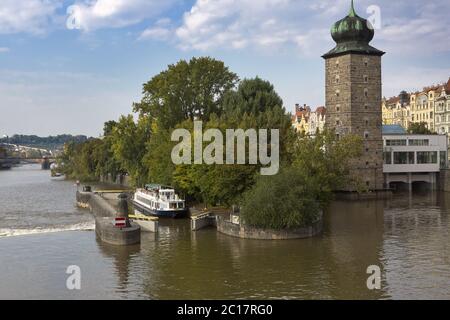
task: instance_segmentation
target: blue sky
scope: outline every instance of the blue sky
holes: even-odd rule
[[[259,76],[272,82],[283,99],[286,109],[292,110],[295,103],[306,103],[314,108],[324,104],[324,62],[320,56],[335,45],[328,32],[332,24],[347,14],[351,0],[93,0],[0,0],[0,135],[16,133],[46,135],[63,133],[99,135],[105,121],[130,113],[132,103],[140,99],[142,84],[171,64],[181,59],[207,55],[221,60],[242,78]],[[387,52],[383,59],[383,96],[393,96],[403,89],[411,91],[432,84],[447,81],[450,75],[450,20],[447,15],[450,9],[449,0],[424,1],[420,0],[355,0],[356,11],[363,17],[372,19],[377,28],[373,46]]]

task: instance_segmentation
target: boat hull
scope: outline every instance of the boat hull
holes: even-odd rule
[[[137,208],[140,211],[145,215],[156,216],[156,217],[177,218],[182,218],[187,217],[187,209],[181,210],[168,210],[170,211],[156,210],[150,209],[137,202],[133,200],[132,199],[132,203],[136,209]]]

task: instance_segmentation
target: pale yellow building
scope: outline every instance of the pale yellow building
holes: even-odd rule
[[[424,88],[422,91],[409,94],[403,91],[399,96],[388,99],[383,99],[382,108],[382,114],[383,124],[388,125],[401,125],[407,130],[411,123],[425,123],[428,129],[433,132],[442,133],[450,133],[450,80],[446,83]]]
[[[409,95],[404,91],[397,97],[393,97],[389,99],[383,99],[382,104],[382,119],[384,125],[400,125],[407,130],[412,120],[411,115],[411,110],[409,102]]]
[[[311,108],[305,104],[304,106],[300,106],[298,103],[295,107],[295,113],[292,119],[293,121],[293,126],[297,132],[302,132],[306,134],[310,133],[309,132],[309,121],[311,110]]]
[[[426,123],[427,127],[430,131],[435,131],[435,123],[434,118],[435,114],[434,101],[434,91],[432,90],[428,92],[426,90],[422,92],[418,92],[411,94],[410,102],[412,115],[411,116],[413,123]]]

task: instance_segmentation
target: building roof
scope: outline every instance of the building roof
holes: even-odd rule
[[[382,56],[385,53],[369,45],[374,36],[374,29],[369,27],[371,23],[357,15],[354,8],[354,4],[352,0],[349,14],[345,18],[340,20],[333,25],[331,31],[332,38],[337,43],[336,47],[324,55],[323,56],[325,59],[348,53],[360,53],[370,55]]]
[[[326,111],[327,111],[326,107],[322,106],[321,106],[317,108],[315,112],[318,114],[323,116],[326,115]]]
[[[392,97],[386,100],[386,104],[390,105],[391,104],[398,104],[396,103],[400,102],[400,97],[396,96],[398,97]]]
[[[382,128],[382,133],[383,135],[396,134],[405,134],[407,133],[405,129],[400,125],[383,125]]]

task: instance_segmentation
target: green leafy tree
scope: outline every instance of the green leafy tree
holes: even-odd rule
[[[278,129],[280,133],[280,157],[287,163],[290,156],[286,147],[289,141],[293,142],[294,134],[291,126],[290,117],[282,106],[282,101],[269,82],[256,78],[242,81],[236,91],[229,92],[224,100],[223,113],[219,116],[213,114],[204,126],[204,130],[211,128],[219,129],[225,137],[226,129]],[[230,205],[237,202],[245,191],[249,189],[254,185],[256,177],[260,173],[261,165],[236,165],[202,165],[177,166],[174,173],[174,184],[198,201],[202,201],[209,205]],[[188,121],[182,127],[188,129],[193,137],[193,123]],[[246,140],[246,151],[248,160],[249,144]],[[223,150],[226,150],[225,139],[224,140]],[[205,142],[203,148],[207,146],[210,142]]]
[[[283,229],[298,228],[310,225],[318,216],[319,212],[327,206],[333,197],[333,191],[339,189],[348,184],[358,185],[358,181],[353,180],[349,173],[351,162],[361,155],[363,147],[362,138],[352,135],[347,135],[338,140],[333,132],[325,131],[314,138],[303,135],[299,135],[297,140],[292,149],[293,164],[284,167],[279,175],[267,177],[263,176],[259,177],[254,188],[245,193],[242,203],[242,218],[244,223],[262,228]]]
[[[261,176],[254,187],[244,195],[241,212],[241,219],[244,224],[261,228],[276,229],[292,229],[309,226],[316,220],[319,214],[321,207],[320,203],[317,199],[318,195],[318,186],[310,176],[304,174],[295,168],[285,168],[280,174],[273,176]]]
[[[122,170],[130,175],[133,185],[145,185],[148,174],[148,168],[144,165],[143,160],[144,157],[147,152],[147,142],[149,141],[151,134],[151,127],[149,119],[145,117],[140,117],[136,123],[132,115],[122,116],[112,129],[111,137],[112,139],[112,143],[111,148],[114,156],[120,164]]]
[[[349,171],[352,161],[362,155],[363,149],[363,141],[361,137],[354,135],[346,135],[338,139],[334,132],[326,130],[324,132],[318,133],[315,137],[301,136],[293,146],[293,166],[306,175],[310,176],[320,188],[318,200],[323,204],[327,204],[333,196],[333,191],[340,190],[345,186],[351,185],[358,190],[361,190],[360,181],[351,176]]]
[[[95,156],[96,150],[104,143],[99,139],[91,139],[83,143],[70,142],[66,144],[62,155],[57,160],[61,171],[69,178],[78,179],[84,181],[93,181],[98,180],[98,176],[96,173],[98,165],[98,161]]]
[[[211,114],[215,113],[217,114],[221,113],[221,104],[224,94],[233,88],[238,80],[237,75],[229,71],[223,62],[208,57],[192,58],[189,62],[182,60],[174,65],[169,65],[168,69],[154,77],[143,86],[143,97],[140,103],[134,104],[134,111],[157,120],[160,128],[165,129],[173,128],[178,124],[188,119],[194,120],[196,118],[204,120],[208,120]]]
[[[144,166],[149,169],[148,173],[147,180],[159,183],[161,184],[172,185],[173,181],[173,174],[175,167],[171,159],[171,155],[172,149],[175,145],[175,143],[171,141],[171,133],[168,129],[158,128],[157,123],[153,123],[152,130],[152,135],[147,145],[147,152],[143,159]]]
[[[428,124],[425,122],[422,122],[418,123],[414,123],[410,124],[408,131],[408,133],[413,134],[433,134],[433,132],[432,131],[428,129]]]

